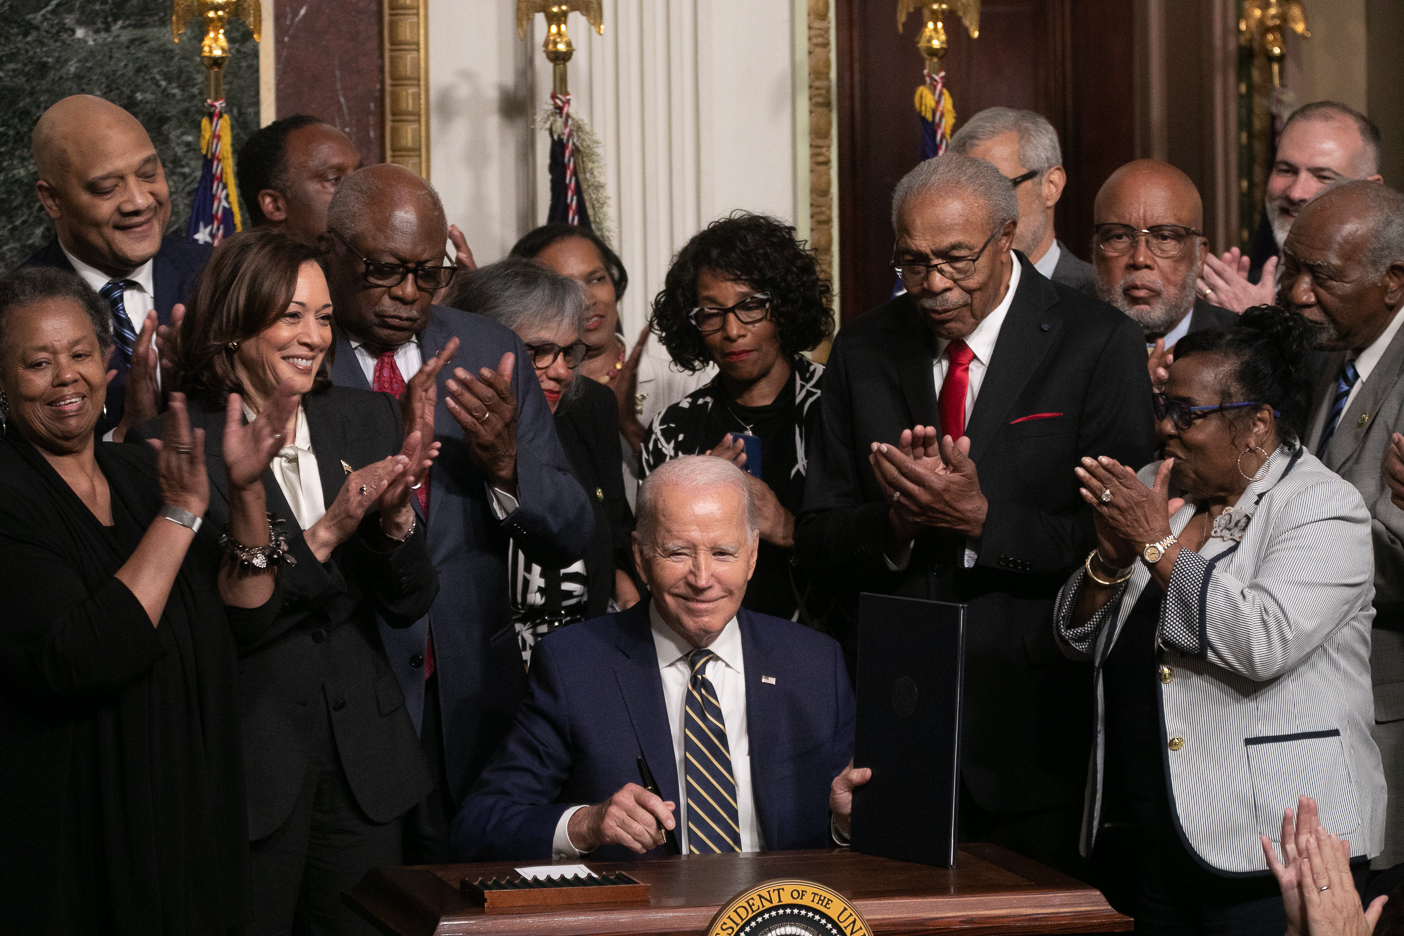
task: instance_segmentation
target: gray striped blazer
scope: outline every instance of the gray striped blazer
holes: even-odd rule
[[[1228,875],[1265,872],[1258,834],[1279,840],[1282,812],[1304,794],[1316,798],[1324,827],[1350,840],[1352,856],[1375,856],[1381,848],[1386,796],[1380,756],[1370,733],[1373,715],[1369,661],[1374,589],[1370,518],[1359,492],[1303,449],[1283,446],[1271,455],[1265,477],[1251,484],[1237,504],[1253,514],[1241,543],[1212,538],[1197,552],[1182,550],[1175,561],[1157,632],[1164,759],[1174,816],[1183,840],[1204,863]],[[1128,583],[1088,624],[1075,628],[1071,618],[1084,573],[1079,569],[1060,592],[1055,611],[1056,635],[1066,655],[1096,663],[1097,723],[1085,803],[1082,851],[1090,855],[1100,818],[1105,718],[1101,668],[1143,588],[1156,586],[1140,562]],[[1170,527],[1178,534],[1196,511],[1191,501],[1173,516]],[[1159,462],[1140,471],[1142,481],[1152,484]]]

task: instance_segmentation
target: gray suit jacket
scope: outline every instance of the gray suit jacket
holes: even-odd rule
[[[429,552],[439,576],[440,590],[429,614],[404,630],[382,625],[380,634],[416,729],[421,725],[425,688],[424,666],[427,640],[432,626],[444,745],[444,765],[454,803],[460,801],[510,727],[527,684],[510,612],[507,567],[509,538],[541,566],[562,567],[585,555],[596,524],[593,510],[558,441],[553,419],[522,343],[512,331],[480,315],[435,305],[420,340],[424,360],[438,352],[456,335],[462,343],[453,362],[440,372],[434,435],[443,447],[430,475],[427,534]],[[489,504],[485,476],[471,456],[464,431],[447,411],[445,383],[459,366],[476,375],[480,367],[495,368],[507,350],[517,355],[511,386],[518,400],[517,437],[518,509],[500,520]],[[332,379],[337,385],[370,389],[347,338],[338,337]]]
[[[1092,264],[1077,258],[1062,241],[1056,241],[1061,253],[1050,278],[1053,282],[1072,287],[1090,296],[1096,296],[1097,286],[1096,268]]]
[[[1404,862],[1404,512],[1392,504],[1382,473],[1383,458],[1393,432],[1404,431],[1404,330],[1398,332],[1342,417],[1322,459],[1325,465],[1358,488],[1370,512],[1375,565],[1375,616],[1371,654],[1371,666],[1375,711],[1375,739],[1381,748],[1391,792],[1383,852],[1375,866],[1382,868]],[[1339,373],[1348,352],[1336,352],[1328,358],[1316,388],[1306,446],[1314,452],[1322,434]]]
[[[1229,874],[1267,873],[1258,834],[1279,840],[1282,814],[1302,793],[1318,800],[1323,826],[1350,840],[1352,856],[1375,856],[1381,849],[1386,797],[1380,754],[1371,738],[1372,704],[1367,684],[1373,595],[1369,516],[1358,493],[1304,450],[1281,447],[1271,456],[1267,476],[1251,484],[1237,504],[1253,515],[1241,543],[1212,538],[1197,552],[1181,551],[1163,601],[1158,631],[1163,762],[1179,830],[1193,853],[1214,869]],[[1101,669],[1142,590],[1154,587],[1147,566],[1140,562],[1123,590],[1086,624],[1074,627],[1071,617],[1085,572],[1078,569],[1058,597],[1055,614],[1057,636],[1069,657],[1093,660],[1097,667],[1097,731],[1089,772],[1082,847],[1090,855],[1100,820],[1105,716]],[[1172,532],[1181,532],[1196,510],[1190,501],[1171,520]],[[1160,462],[1142,468],[1140,480],[1151,485]]]

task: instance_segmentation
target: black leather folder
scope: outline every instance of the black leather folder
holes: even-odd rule
[[[872,780],[854,791],[851,849],[872,855],[948,868],[954,866],[956,855],[965,618],[964,605],[864,593],[860,595],[855,766],[872,768]]]

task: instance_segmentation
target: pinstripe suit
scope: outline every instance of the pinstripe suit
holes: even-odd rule
[[[1372,707],[1368,677],[1373,588],[1369,516],[1358,492],[1302,449],[1283,447],[1272,455],[1266,477],[1250,486],[1238,502],[1254,513],[1241,544],[1211,538],[1198,552],[1180,551],[1162,605],[1158,631],[1163,762],[1177,830],[1194,855],[1219,872],[1241,875],[1266,871],[1257,835],[1279,838],[1282,812],[1302,793],[1318,799],[1323,825],[1351,841],[1352,855],[1374,856],[1380,850],[1384,823],[1385,787],[1378,751],[1370,735]],[[1066,654],[1097,664],[1097,732],[1087,788],[1082,850],[1090,854],[1099,823],[1103,792],[1105,710],[1101,669],[1142,589],[1158,587],[1140,562],[1126,587],[1084,626],[1073,626],[1072,614],[1084,572],[1075,573],[1058,597],[1055,620],[1058,637]],[[1192,501],[1173,516],[1170,526],[1178,535],[1195,512]],[[1142,481],[1152,483],[1158,462],[1141,470]],[[1184,741],[1178,750],[1170,750],[1172,737]]]
[[[1404,510],[1394,506],[1383,480],[1382,463],[1393,432],[1404,431],[1404,329],[1397,333],[1343,414],[1323,458],[1323,463],[1357,488],[1369,509],[1375,560],[1375,617],[1371,653],[1371,667],[1375,709],[1373,734],[1382,754],[1391,790],[1383,849],[1373,866],[1384,869],[1404,862]],[[1314,451],[1321,437],[1346,351],[1330,355],[1316,390],[1308,447]]]

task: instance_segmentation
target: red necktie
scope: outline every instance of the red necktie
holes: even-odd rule
[[[377,392],[385,392],[399,399],[404,393],[406,385],[395,359],[395,351],[387,351],[378,357],[373,375],[372,389]],[[433,674],[435,667],[432,633],[428,637],[424,659],[424,677],[427,681]],[[425,480],[415,492],[425,517],[428,513],[427,506],[429,488],[427,474]]]
[[[969,366],[975,355],[964,341],[957,339],[947,346],[948,367],[940,392],[938,404],[942,435],[949,435],[954,439],[960,439],[965,433],[966,414],[965,410],[969,379]]]

